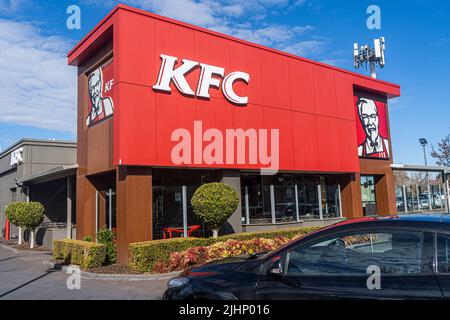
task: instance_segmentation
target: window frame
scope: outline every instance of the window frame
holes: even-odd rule
[[[324,234],[309,240],[303,243],[286,248],[284,255],[285,259],[284,264],[283,276],[292,277],[350,277],[360,277],[362,276],[367,277],[368,273],[315,273],[293,274],[287,274],[289,264],[290,252],[300,247],[307,247],[312,243],[336,237],[340,237],[346,234],[367,233],[385,233],[397,231],[422,232],[423,236],[420,261],[421,271],[418,273],[403,273],[399,274],[383,273],[381,274],[385,276],[397,276],[401,277],[410,276],[428,276],[436,274],[437,262],[436,264],[437,257],[436,252],[437,248],[436,243],[437,238],[435,229],[404,226],[394,226],[389,226],[373,227],[364,227],[349,229],[338,230]],[[431,233],[433,237],[432,252],[433,256],[432,261],[433,265],[432,272],[430,273],[423,272],[422,267],[424,263],[424,253],[425,245],[424,247],[425,235],[427,233]],[[450,230],[448,234],[450,235]]]
[[[434,271],[437,276],[448,276],[450,275],[450,271],[446,272],[440,272],[439,269],[438,250],[438,243],[437,239],[439,234],[447,236],[450,238],[450,230],[435,229],[434,234],[434,258],[433,262],[434,266]]]

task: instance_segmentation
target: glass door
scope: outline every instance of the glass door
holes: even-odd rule
[[[362,200],[363,212],[364,216],[376,215],[377,213],[376,199],[375,190],[375,176],[361,176],[361,190]]]

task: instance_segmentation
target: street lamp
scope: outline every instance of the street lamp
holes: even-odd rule
[[[429,180],[428,172],[427,170],[426,175],[427,189],[428,197],[428,201],[429,209],[432,210],[432,205],[431,200],[432,202],[432,196],[430,191],[430,187]],[[428,143],[426,139],[424,138],[420,138],[419,141],[421,145],[423,148],[424,158],[425,166],[427,166],[426,147]]]
[[[420,138],[419,141],[423,148],[424,158],[425,166],[427,165],[426,148],[426,147],[428,143],[426,139],[424,138]]]

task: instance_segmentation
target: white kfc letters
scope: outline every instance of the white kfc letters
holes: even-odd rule
[[[183,94],[190,96],[195,96],[203,98],[210,98],[209,89],[212,87],[220,88],[221,79],[224,78],[222,82],[222,91],[225,98],[232,103],[239,105],[246,105],[248,102],[248,97],[243,97],[236,94],[233,87],[234,81],[241,80],[248,84],[251,76],[247,73],[238,71],[232,72],[224,77],[225,68],[206,64],[186,59],[182,59],[182,64],[175,69],[175,64],[177,61],[177,57],[161,54],[161,65],[157,82],[153,87],[153,89],[167,92],[171,92],[170,84],[172,80],[178,90]],[[197,89],[195,93],[191,88],[186,80],[185,75],[198,66],[200,66],[200,75],[198,80]]]

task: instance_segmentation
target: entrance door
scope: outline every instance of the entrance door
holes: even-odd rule
[[[362,202],[363,212],[364,216],[377,215],[377,210],[375,190],[375,176],[361,176],[361,188]]]

